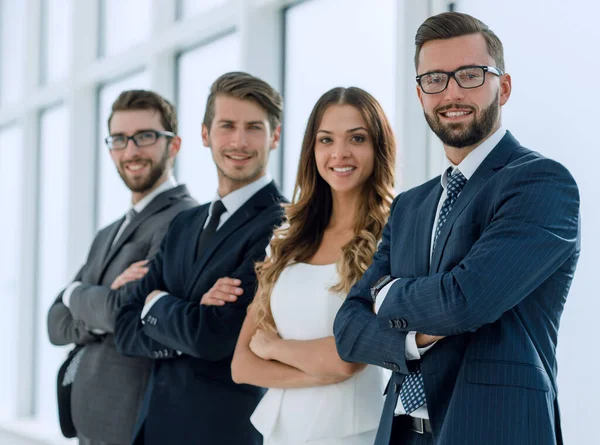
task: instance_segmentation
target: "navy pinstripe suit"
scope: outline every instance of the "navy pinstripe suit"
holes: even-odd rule
[[[381,244],[370,268],[351,291],[335,319],[334,330],[338,350],[344,360],[378,365],[394,370],[375,444],[394,443],[393,437],[402,423],[395,422],[393,413],[402,381],[415,364],[405,359],[405,338],[408,331],[447,336],[423,356],[421,363],[428,409],[436,445],[549,445],[562,443],[558,410],[556,380],[557,365],[555,352],[559,322],[579,255],[579,196],[576,184],[564,166],[522,147],[508,131],[465,185],[444,225],[430,260],[431,231],[438,202],[442,191],[439,177],[399,195],[394,202]],[[373,315],[370,289],[379,278],[388,274],[399,279],[391,288],[377,315]]]

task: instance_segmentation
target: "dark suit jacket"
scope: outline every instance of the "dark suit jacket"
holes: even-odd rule
[[[334,328],[337,345],[343,359],[386,367],[394,371],[376,442],[380,445],[389,443],[398,391],[405,376],[416,364],[405,359],[405,336],[408,331],[447,336],[424,355],[421,362],[428,408],[436,445],[512,445],[525,444],[548,445],[562,443],[558,413],[556,378],[557,366],[555,352],[559,323],[579,254],[579,193],[573,178],[563,166],[523,147],[508,132],[467,182],[442,229],[430,262],[429,257],[432,227],[441,190],[439,177],[397,196],[372,265],[351,291],[336,318]],[[392,286],[376,317],[373,313],[369,289],[379,278],[388,274],[401,279]]]
[[[114,245],[113,241],[124,219],[120,219],[100,231],[94,240],[85,264],[74,279],[83,283],[72,292],[69,309],[62,302],[62,291],[51,307],[48,316],[48,333],[52,344],[61,345],[73,343],[86,345],[71,392],[73,420],[78,432],[90,439],[125,445],[129,442],[150,372],[152,361],[148,359],[125,357],[116,351],[113,334],[117,312],[130,296],[137,282],[131,282],[114,291],[109,288],[115,278],[134,262],[153,257],[158,250],[170,222],[179,212],[197,205],[183,184],[158,195],[130,222]],[[107,335],[97,336],[89,333],[93,328],[105,331]]]
[[[209,204],[181,213],[171,224],[160,250],[150,265],[150,271],[141,281],[131,302],[123,307],[117,318],[116,343],[122,353],[136,356],[157,358],[138,421],[134,441],[149,444],[212,444],[259,445],[263,439],[251,424],[249,418],[263,394],[263,390],[249,385],[237,385],[232,381],[230,368],[233,352],[248,306],[256,292],[255,262],[263,259],[274,228],[281,223],[283,212],[280,204],[283,198],[273,182],[260,190],[227,220],[196,260],[196,246],[208,214]],[[225,276],[240,278],[245,293],[237,301],[221,307],[200,305],[199,301],[218,279]],[[157,302],[141,322],[140,317],[146,296],[154,290],[162,290],[170,293]]]

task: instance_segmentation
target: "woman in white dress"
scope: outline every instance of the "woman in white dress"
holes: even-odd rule
[[[265,445],[368,445],[373,444],[383,405],[382,380],[379,368],[341,361],[333,337],[333,320],[347,293],[369,266],[388,216],[393,194],[395,143],[391,127],[379,103],[369,93],[357,88],[336,88],[322,95],[311,113],[304,137],[293,202],[286,207],[287,222],[275,232],[264,262],[257,264],[259,288],[242,327],[232,363],[232,375],[235,382],[269,388],[250,419],[263,436]],[[201,304],[227,304],[207,297]]]

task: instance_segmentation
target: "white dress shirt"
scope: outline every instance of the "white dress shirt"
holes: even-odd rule
[[[131,207],[139,214],[152,202],[152,200],[160,194],[177,186],[178,184],[175,178],[171,175],[166,180]],[[73,292],[82,282],[75,281],[69,284],[63,293],[62,300],[63,304],[68,308],[70,304],[70,299]],[[113,241],[113,245],[122,234],[127,226],[130,222],[128,218],[126,218],[121,225]],[[96,334],[104,334],[104,331],[97,329],[92,329],[92,332]]]
[[[209,223],[214,204],[217,200],[221,200],[226,210],[221,216],[217,230],[219,230],[228,219],[253,196],[272,181],[271,177],[268,173],[253,182],[237,190],[230,193],[224,197],[220,197],[217,192],[210,206],[207,218],[203,227],[205,228]],[[140,316],[142,321],[151,308],[159,299],[168,294],[167,292],[161,292],[148,303],[144,307]]]
[[[440,210],[447,197],[447,190],[446,192],[447,180],[446,171],[449,167],[453,168],[452,172],[459,171],[469,180],[484,160],[505,135],[506,131],[502,126],[478,146],[477,148],[467,155],[459,165],[455,165],[447,158],[445,158],[441,176],[441,184],[443,191],[438,203],[432,231],[430,250],[430,261],[433,253],[433,242],[436,228],[438,223]],[[421,356],[435,345],[434,343],[424,348],[418,348],[416,344],[416,332],[412,331],[407,334],[405,348],[407,360],[419,360]],[[374,311],[378,312],[392,286],[401,278],[397,278],[389,283],[378,293],[375,304]],[[424,404],[409,415],[419,418],[429,419],[429,415],[427,409],[427,404]],[[398,415],[407,414],[399,397],[394,414]]]

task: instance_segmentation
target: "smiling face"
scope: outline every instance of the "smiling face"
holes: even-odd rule
[[[173,161],[179,150],[181,140],[178,136],[170,140],[164,137],[159,137],[153,145],[137,147],[133,141],[129,140],[127,146],[121,150],[111,150],[110,153],[119,174],[128,188],[133,192],[133,202],[136,202],[167,179],[171,172]],[[151,109],[145,110],[115,111],[110,122],[110,135],[117,135],[132,136],[140,131],[147,130],[165,131],[158,111]]]
[[[204,145],[211,148],[213,159],[218,170],[219,186],[219,193],[222,197],[252,182],[266,174],[269,152],[278,146],[280,135],[280,126],[275,129],[270,128],[267,112],[255,102],[248,100],[242,100],[224,95],[216,96],[214,107],[215,111],[210,130],[203,124],[202,133]]]
[[[319,174],[329,185],[333,193],[359,193],[364,184],[373,173],[374,165],[374,153],[373,142],[369,134],[365,120],[357,108],[350,105],[330,105],[324,113],[318,129],[315,144],[315,160]]]
[[[442,141],[447,149],[466,149],[463,157],[500,127],[500,108],[509,100],[511,89],[511,80],[509,75],[505,74],[499,77],[487,72],[483,86],[471,89],[461,88],[452,77],[443,93],[425,94],[417,84],[417,92],[427,121],[431,128]],[[463,36],[429,41],[424,44],[419,55],[418,74],[440,71],[452,72],[461,67],[477,65],[482,66],[495,66],[495,62],[488,52],[484,37],[480,34],[470,34]]]

